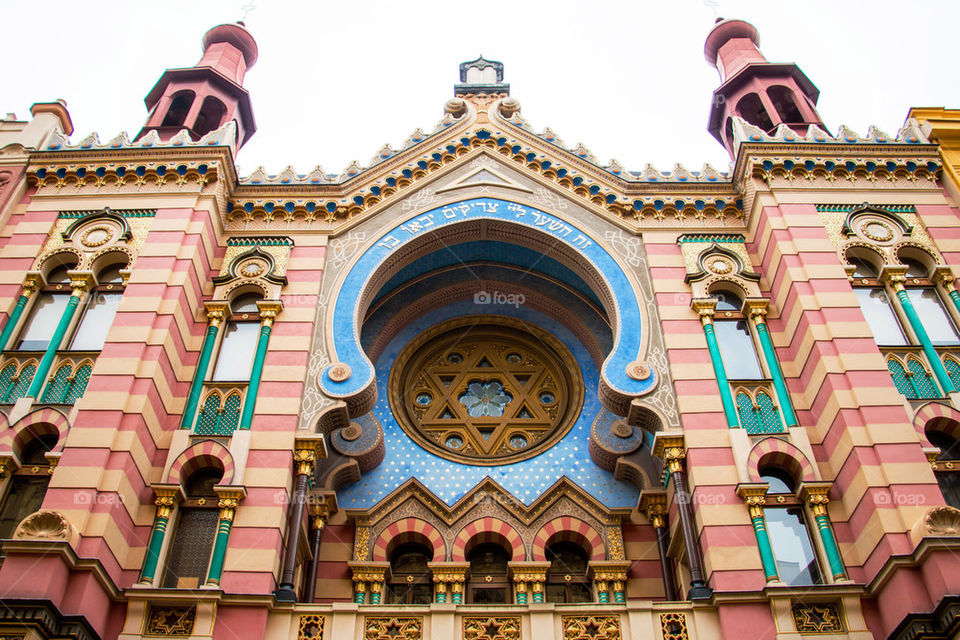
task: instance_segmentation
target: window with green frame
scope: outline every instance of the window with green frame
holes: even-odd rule
[[[208,394],[198,417],[194,432],[201,435],[231,435],[236,429],[239,422],[242,399],[239,391],[231,391],[224,400],[219,391],[214,390]]]
[[[753,398],[746,390],[739,390],[736,394],[736,403],[741,425],[749,434],[783,433],[784,429],[780,415],[772,399],[764,390],[759,389]]]
[[[74,404],[83,394],[87,385],[92,369],[92,363],[85,362],[75,366],[73,362],[66,362],[61,365],[50,379],[47,384],[41,399],[41,403],[64,404]]]

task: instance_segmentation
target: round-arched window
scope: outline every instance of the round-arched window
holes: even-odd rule
[[[390,402],[394,413],[405,432],[425,449],[450,460],[478,465],[507,464],[532,457],[550,447],[567,433],[581,411],[584,391],[579,365],[564,345],[546,332],[512,319],[487,316],[469,316],[438,325],[418,336],[401,352],[392,369],[389,385]]]

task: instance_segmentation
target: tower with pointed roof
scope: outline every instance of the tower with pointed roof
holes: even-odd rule
[[[141,138],[151,131],[156,131],[162,140],[168,140],[181,131],[186,131],[192,139],[196,140],[232,121],[236,124],[236,146],[241,148],[256,131],[256,127],[249,94],[243,87],[244,75],[257,62],[258,50],[255,40],[242,23],[229,23],[216,26],[206,32],[202,40],[203,56],[193,67],[166,70],[144,99],[149,113],[147,119],[137,138]]]
[[[719,18],[705,41],[704,52],[707,62],[716,67],[722,84],[713,92],[708,126],[708,130],[733,156],[733,118],[738,117],[772,135],[779,126],[784,125],[804,136],[811,125],[824,126],[816,109],[819,91],[801,69],[795,63],[769,63],[759,49],[760,38],[757,29],[749,23],[741,20],[726,20]]]

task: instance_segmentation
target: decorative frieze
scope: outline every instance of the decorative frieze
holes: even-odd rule
[[[464,616],[462,624],[464,640],[521,640],[521,625],[520,618],[516,616],[490,617],[482,617]]]
[[[423,636],[423,617],[377,617],[369,616],[364,618],[364,640],[421,640]]]

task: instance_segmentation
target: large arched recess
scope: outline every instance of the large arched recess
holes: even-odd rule
[[[638,298],[637,285],[601,242],[573,223],[528,205],[496,198],[474,198],[437,207],[409,218],[367,243],[337,283],[335,301],[326,309],[324,333],[331,364],[324,368],[319,377],[320,388],[328,397],[343,400],[351,418],[371,410],[376,398],[375,369],[360,344],[360,328],[367,309],[384,283],[403,266],[441,246],[479,237],[508,242],[561,255],[565,263],[588,283],[605,309],[613,330],[613,347],[601,366],[599,396],[604,405],[613,412],[625,415],[632,399],[652,391],[657,381],[653,369],[643,362],[648,340],[647,315]]]

